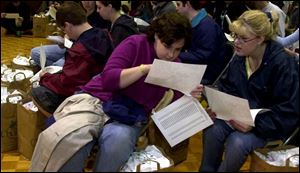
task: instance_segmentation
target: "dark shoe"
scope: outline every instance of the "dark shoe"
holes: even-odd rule
[[[55,93],[47,88],[42,86],[38,86],[40,87],[32,88],[31,93],[32,98],[36,105],[43,114],[48,115],[47,117],[52,114],[53,114],[57,107],[64,101],[65,97],[60,96]]]

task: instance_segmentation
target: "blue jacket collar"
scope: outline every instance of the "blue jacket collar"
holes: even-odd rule
[[[203,18],[207,16],[207,13],[205,9],[203,7],[199,12],[192,20],[192,22],[191,20],[192,26],[193,28],[199,24],[202,20]]]

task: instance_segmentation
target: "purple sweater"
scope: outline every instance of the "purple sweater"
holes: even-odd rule
[[[142,77],[134,83],[124,89],[120,89],[119,85],[120,83],[120,75],[122,70],[124,69],[138,66],[142,64],[152,64],[155,58],[157,58],[153,43],[148,41],[146,35],[133,35],[124,40],[119,46],[115,48],[108,61],[102,73],[93,79],[87,84],[80,88],[85,92],[89,93],[103,101],[106,101],[111,98],[112,94],[119,94],[127,96],[143,106],[148,114],[156,106],[163,96],[165,92],[168,88],[158,86],[150,84],[144,82],[146,75]],[[174,91],[175,96],[173,100],[175,100],[182,96],[181,92]],[[176,61],[180,61],[177,58]]]

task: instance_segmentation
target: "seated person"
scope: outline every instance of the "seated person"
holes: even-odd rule
[[[48,155],[47,150],[37,144],[32,160],[31,171],[37,171],[45,169],[51,171],[71,171],[80,172],[84,170],[86,160],[93,146],[97,142],[99,147],[93,171],[100,172],[114,172],[119,171],[120,167],[125,164],[134,150],[136,142],[152,110],[159,102],[168,88],[145,83],[144,81],[150,69],[154,59],[179,62],[178,56],[181,50],[190,40],[191,28],[189,20],[180,14],[174,12],[172,13],[166,13],[152,22],[149,27],[149,31],[147,35],[142,34],[130,36],[122,42],[114,50],[107,63],[103,72],[91,80],[84,86],[80,87],[82,91],[75,95],[66,99],[60,107],[63,113],[64,104],[69,108],[65,110],[72,110],[78,107],[77,100],[88,107],[89,105],[98,109],[98,117],[104,121],[112,114],[104,114],[106,104],[111,101],[117,101],[114,99],[123,98],[123,102],[131,102],[127,112],[144,117],[132,123],[128,123],[117,121],[113,118],[103,126],[103,122],[99,123],[96,130],[100,133],[83,133],[81,129],[70,135],[77,133],[80,139],[88,135],[92,138],[80,143],[74,138],[68,142],[73,143],[66,147],[64,153],[68,153],[69,157],[64,154],[59,155],[66,161],[54,164],[55,169],[50,169],[56,159],[48,158],[44,160],[48,164],[41,167],[36,164],[44,154]],[[50,144],[54,140],[51,136],[47,136],[48,132],[55,130],[62,120],[59,119],[41,134],[38,141],[51,141]],[[196,98],[200,98],[200,86],[195,86],[195,88],[190,94]],[[174,101],[182,96],[182,92],[174,91]],[[87,116],[85,112],[82,112],[78,117]],[[93,101],[88,100],[97,100],[98,105],[96,107]],[[58,112],[54,112],[54,117],[56,117]],[[68,122],[75,126],[74,122]],[[69,115],[71,111],[65,113]],[[124,119],[129,116],[124,115]],[[54,150],[53,153],[60,152]]]
[[[111,22],[111,26],[110,33],[113,41],[114,47],[116,47],[126,38],[131,35],[139,33],[137,25],[135,21],[134,22],[134,18],[127,15],[121,14],[121,1],[96,1],[97,9],[98,12],[102,18]]]
[[[158,17],[166,13],[173,12],[177,11],[176,10],[176,6],[174,2],[172,1],[164,1],[166,2],[160,1],[150,1],[152,7],[153,13],[153,17],[152,21],[153,20]]]
[[[235,34],[234,43],[236,54],[217,84],[218,89],[229,94],[249,100],[250,109],[265,109],[256,115],[255,122],[255,128],[233,119],[228,121],[215,118],[214,110],[210,110],[209,114],[214,120],[214,124],[203,131],[203,154],[201,166],[199,171],[208,172],[238,172],[246,160],[248,155],[257,148],[264,147],[268,141],[275,140],[285,140],[299,125],[299,81],[298,66],[294,58],[284,51],[284,47],[275,41],[277,33],[276,28],[278,20],[277,14],[274,11],[269,18],[267,14],[258,10],[250,10],[245,12],[235,21],[229,26],[230,30]],[[269,20],[272,16],[273,23]]]
[[[87,14],[87,20],[90,25],[94,27],[97,27],[103,29],[109,29],[110,27],[110,22],[103,19],[97,12],[96,5],[95,1],[81,1],[81,3],[82,7],[86,10]],[[63,66],[65,61],[65,53],[67,48],[64,47],[64,45],[58,45],[54,44],[54,45],[43,45],[47,59],[46,60],[46,66],[54,65],[55,66]],[[39,66],[40,66],[40,46],[36,47],[31,50],[31,57],[35,63]],[[57,3],[55,8],[59,8],[60,5],[61,4]]]
[[[101,16],[97,11],[96,1],[80,1],[82,5],[86,11],[88,16],[88,21],[93,27],[97,27],[102,29],[106,29],[109,30],[111,26],[111,22],[104,19]]]
[[[49,113],[53,113],[60,103],[67,97],[72,95],[78,86],[86,84],[93,76],[102,72],[105,64],[112,51],[112,45],[108,35],[101,30],[102,29],[92,27],[87,21],[87,17],[85,11],[78,3],[72,2],[66,2],[57,10],[56,19],[56,23],[70,38],[75,41],[70,49],[67,50],[65,63],[61,72],[55,74],[41,73],[40,86],[32,89],[32,95],[34,100],[41,109]]]
[[[9,2],[8,3],[4,10],[4,13],[1,13],[1,26],[5,28],[7,30],[7,34],[17,34],[17,30],[18,32],[20,31],[22,32],[27,31],[30,29],[32,29],[32,24],[30,20],[30,9],[26,2],[23,2],[14,0]],[[6,13],[18,13],[20,17],[15,19],[10,19],[6,18]]]
[[[203,64],[207,65],[207,68],[202,79],[201,83],[206,85],[208,84],[212,84],[217,78],[226,65],[227,62],[225,58],[225,37],[223,32],[218,24],[207,14],[206,10],[202,7],[198,1],[176,1],[177,5],[177,11],[182,14],[189,18],[192,24],[192,41],[187,50],[182,52],[179,56],[182,62],[186,63],[197,64]]]

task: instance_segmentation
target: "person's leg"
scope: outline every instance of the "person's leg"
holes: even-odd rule
[[[228,135],[234,131],[231,127],[230,127],[222,120],[216,119],[213,125],[207,128],[203,131],[203,155],[201,165],[199,171],[202,172],[216,172],[222,160],[222,156],[224,149],[224,144],[226,139]]]
[[[61,58],[52,64],[54,66],[58,66],[63,67],[64,66],[65,58],[63,57]]]
[[[93,171],[98,172],[117,172],[120,168],[122,166],[126,163],[129,158],[131,153],[134,151],[136,142],[140,134],[141,127],[133,126],[129,126],[121,123],[115,122],[107,124],[103,127],[103,130],[98,142],[99,142],[99,149]]]
[[[92,149],[96,142],[96,140],[93,140],[87,144],[78,151],[60,168],[58,172],[83,172],[85,167],[86,161],[88,157],[89,156]]]
[[[51,65],[63,57],[64,57],[65,51],[66,53],[66,48],[61,48],[57,45],[56,44],[54,45],[44,45],[43,47],[45,51],[46,57],[46,66],[50,66]],[[40,66],[40,46],[36,47],[34,47],[31,51],[31,59],[33,59],[36,64]]]
[[[226,141],[225,148],[224,158],[218,170],[218,171],[223,172],[238,172],[246,160],[248,155],[254,150],[257,148],[262,147],[266,145],[267,141],[258,137],[252,133],[243,133],[238,131],[234,131],[236,132],[230,134],[227,139]]]

